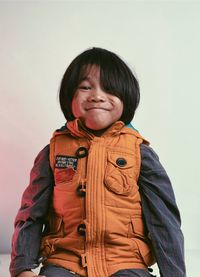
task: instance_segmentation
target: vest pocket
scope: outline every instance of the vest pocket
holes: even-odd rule
[[[42,256],[47,257],[51,255],[54,251],[54,245],[57,240],[64,237],[64,227],[63,220],[62,216],[60,216],[55,214],[52,216],[51,214],[48,218],[47,221],[43,234],[43,238],[42,238],[40,251]]]
[[[151,250],[151,243],[149,239],[147,237],[147,233],[141,216],[133,216],[135,217],[131,217],[131,220],[129,232],[129,237],[133,239],[132,240],[134,244],[134,249],[136,245],[137,251],[137,253],[142,260],[146,266],[150,266],[150,265],[154,264],[155,260]]]
[[[142,215],[136,215],[133,217],[131,217],[131,224],[130,222],[132,235],[134,237],[145,238],[147,233],[144,227],[144,223],[142,217]]]
[[[138,248],[139,254],[143,261],[146,266],[150,266],[154,264],[155,263],[155,259],[152,252],[150,247],[146,242],[141,240],[135,239],[134,241],[136,244]]]
[[[134,185],[135,171],[134,165],[135,163],[135,158],[131,155],[123,154],[119,152],[109,152],[107,158],[107,164],[105,173],[105,177],[104,181],[107,188],[113,192],[117,194],[124,195],[129,195],[129,194],[132,190],[134,188],[133,183]],[[137,189],[136,187],[135,185],[135,189]]]

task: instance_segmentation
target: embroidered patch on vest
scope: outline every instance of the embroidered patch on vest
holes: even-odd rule
[[[78,158],[70,156],[57,155],[56,158],[55,168],[71,168],[75,170],[77,169],[77,164]]]

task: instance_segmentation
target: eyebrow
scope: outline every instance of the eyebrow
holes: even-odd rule
[[[89,76],[84,76],[86,77],[81,78],[79,82],[80,83],[84,81],[95,82],[95,80]]]
[[[92,79],[88,76],[86,76],[82,78],[81,77],[80,81],[85,81],[86,80],[90,81]]]

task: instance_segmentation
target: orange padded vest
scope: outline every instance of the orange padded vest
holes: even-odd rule
[[[137,183],[140,171],[140,144],[145,141],[137,132],[125,126],[122,122],[118,121],[101,136],[97,137],[86,131],[79,121],[67,122],[67,130],[55,132],[50,144],[50,163],[54,174],[55,184],[52,201],[52,206],[48,218],[46,230],[42,239],[41,250],[41,255],[46,257],[46,263],[52,263],[66,268],[83,276],[94,277],[107,277],[121,269],[136,268],[145,268],[155,262],[150,247],[150,243],[145,230],[142,218],[141,201]]]

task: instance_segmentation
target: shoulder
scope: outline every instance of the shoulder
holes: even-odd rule
[[[49,155],[49,144],[47,145],[41,150],[40,151],[37,155],[35,159],[35,163],[39,162],[40,161],[44,161],[42,160],[48,159]]]
[[[34,161],[34,166],[42,166],[47,163],[49,163],[49,144],[47,144],[37,155]]]
[[[140,143],[141,158],[144,159],[159,159],[158,155],[156,153],[153,149],[153,148],[146,144],[142,143],[141,145]]]
[[[34,161],[34,163],[31,172],[31,179],[36,179],[41,177],[41,175],[44,179],[47,178],[52,177],[52,173],[50,165],[50,161],[49,156],[50,148],[49,144],[48,144],[39,152]]]
[[[159,157],[155,151],[154,152],[153,148],[146,144],[141,143],[143,144],[140,145],[141,159],[141,170],[144,171],[153,171],[155,172],[160,171],[164,171],[164,169],[160,162]]]
[[[68,130],[67,129],[66,123],[65,125],[64,125],[58,129],[56,129],[56,132],[60,132]]]

